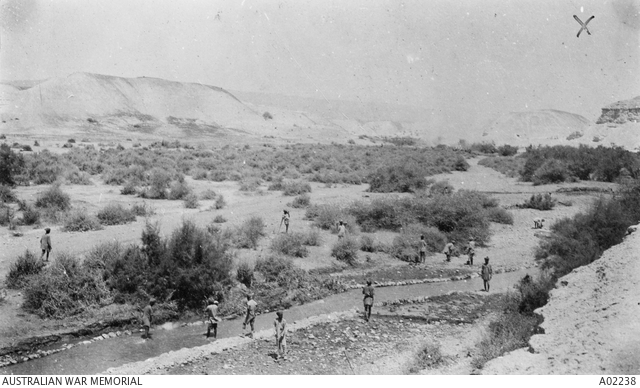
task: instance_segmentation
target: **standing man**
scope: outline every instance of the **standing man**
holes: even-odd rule
[[[468,259],[468,263],[471,267],[473,264],[473,260],[475,253],[475,242],[472,236],[469,240],[467,248]]]
[[[211,329],[213,329],[213,335],[214,341],[217,337],[217,333],[218,323],[220,320],[217,315],[218,309],[218,301],[213,299],[214,298],[209,298],[208,302],[209,304],[205,309],[205,314],[207,314],[208,328],[206,338],[210,338]]]
[[[144,307],[143,312],[143,327],[145,331],[144,339],[151,339],[150,330],[151,323],[153,318],[153,315],[152,306],[154,306],[156,301],[155,298],[151,298],[148,304]]]
[[[453,255],[455,247],[454,244],[455,244],[455,240],[451,240],[450,242],[445,245],[443,252],[446,256],[446,261],[449,262],[451,261],[451,256]]]
[[[490,288],[490,281],[492,277],[492,268],[490,264],[489,263],[489,257],[485,257],[485,264],[483,264],[481,270],[480,274],[483,280],[484,286],[484,291],[489,292]]]
[[[284,213],[281,220],[281,226],[283,222],[285,226],[285,233],[288,233],[289,222],[290,220],[290,215],[289,211],[285,209],[286,210],[283,210]]]
[[[279,310],[276,314],[277,316],[274,322],[275,333],[278,356],[286,359],[285,354],[286,356],[286,321],[283,317],[283,312]]]
[[[374,289],[372,285],[372,281],[367,279],[367,286],[364,287],[362,292],[364,296],[364,317],[367,322],[369,322],[371,314],[372,307],[374,299]]]
[[[247,295],[247,312],[245,320],[243,324],[243,330],[245,330],[248,323],[251,331],[249,335],[250,338],[253,338],[254,332],[254,326],[256,315],[256,310],[257,302],[253,300],[252,295]]]
[[[345,223],[341,220],[340,219],[338,226],[338,238],[341,239],[345,237],[346,235],[346,227]]]
[[[49,262],[49,255],[52,248],[51,241],[50,232],[50,228],[46,227],[48,228],[45,228],[45,234],[41,237],[40,242],[42,252],[41,257],[41,261],[44,256],[45,258],[45,254],[46,252],[46,257],[45,261]]]
[[[424,235],[421,235],[420,245],[419,254],[419,258],[418,262],[421,263],[425,263],[426,259],[426,256],[427,244],[425,240]]]

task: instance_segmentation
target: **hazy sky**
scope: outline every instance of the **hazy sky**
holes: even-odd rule
[[[333,0],[140,1],[130,0],[1,0],[1,32],[0,75],[3,80],[38,79],[63,76],[80,71],[129,77],[148,76],[180,81],[199,82],[237,90],[269,92],[333,99],[392,102],[421,106],[433,114],[435,122],[474,127],[503,112],[550,108],[579,113],[594,121],[603,105],[640,95],[640,0],[591,1],[529,0],[508,1],[484,0],[427,1]],[[588,26],[592,36],[584,32],[576,39],[580,26],[573,18],[574,14],[584,21],[595,14]]]

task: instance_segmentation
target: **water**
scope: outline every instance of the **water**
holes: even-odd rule
[[[145,340],[140,337],[142,333],[136,332],[130,336],[124,336],[93,342],[87,345],[78,345],[70,349],[45,357],[0,369],[1,374],[35,375],[56,374],[95,374],[117,366],[132,362],[141,361],[174,350],[199,346],[209,343],[205,338],[206,325],[180,327],[180,324],[170,323],[156,327],[152,330],[153,340]],[[477,291],[482,289],[482,279],[476,278],[472,280],[440,283],[429,283],[404,286],[377,288],[376,293],[376,302],[441,295],[453,291]],[[304,305],[291,308],[285,312],[285,318],[290,322],[321,314],[325,314],[358,308],[362,309],[362,290],[356,289]],[[492,291],[498,292],[505,291],[526,274],[534,275],[538,269],[529,269],[494,276],[491,283]],[[219,323],[218,332],[218,339],[242,335],[242,319],[231,320]],[[257,316],[255,324],[256,331],[273,328],[274,313]]]

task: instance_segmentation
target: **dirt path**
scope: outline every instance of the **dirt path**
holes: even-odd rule
[[[525,349],[517,350],[501,358],[489,362],[482,372],[486,374],[640,374],[640,323],[637,318],[640,307],[640,233],[634,232],[622,243],[606,251],[601,258],[589,265],[577,269],[559,280],[559,287],[553,290],[548,304],[536,311],[544,317],[542,326],[546,333],[531,337],[530,344],[534,352],[530,353]]]

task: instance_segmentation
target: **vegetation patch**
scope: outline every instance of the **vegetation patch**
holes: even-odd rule
[[[101,224],[106,225],[118,225],[130,223],[135,222],[136,218],[136,214],[131,210],[126,208],[118,203],[113,203],[108,205],[99,211],[96,215]]]

